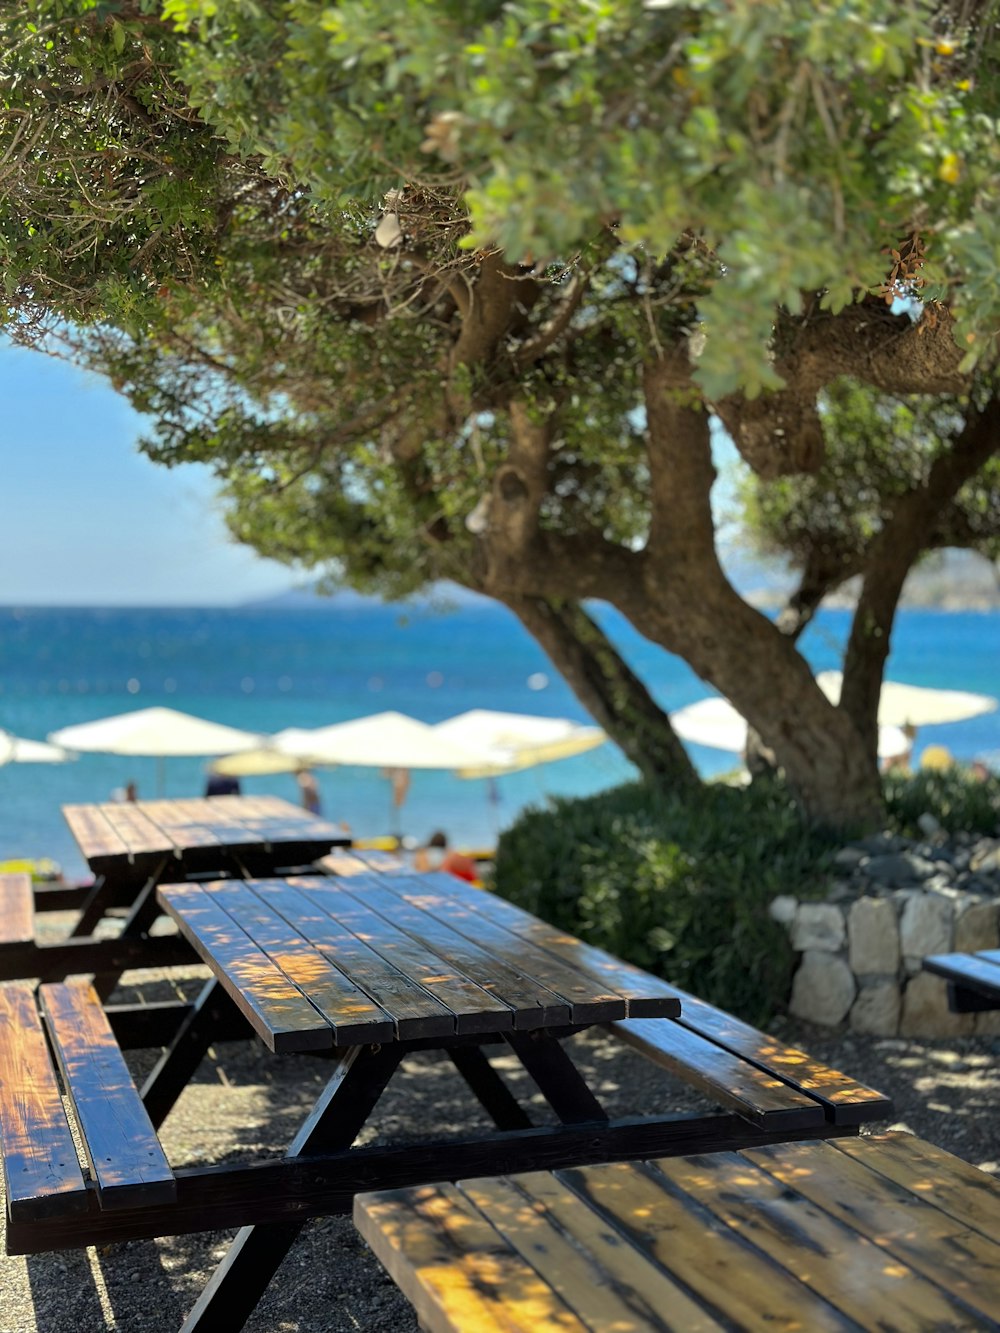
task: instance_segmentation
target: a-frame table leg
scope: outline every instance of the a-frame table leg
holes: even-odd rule
[[[142,1089],[143,1102],[154,1127],[159,1127],[194,1074],[213,1041],[232,1038],[234,1031],[247,1038],[252,1035],[249,1025],[218,981],[213,977],[203,987],[190,1014],[183,1020],[169,1045],[146,1079]]]
[[[609,1117],[569,1056],[554,1036],[541,1032],[505,1032],[504,1038],[538,1086],[555,1113],[564,1124],[584,1123],[588,1121],[606,1121]]]
[[[532,1121],[489,1061],[481,1046],[455,1046],[448,1049],[448,1054],[456,1068],[478,1100],[492,1118],[499,1130],[514,1130],[532,1127]]]
[[[182,1327],[181,1333],[238,1333],[258,1304],[261,1296],[300,1232],[303,1223],[293,1221],[242,1228]],[[289,1148],[288,1157],[348,1149],[367,1120],[403,1055],[397,1044],[348,1048],[314,1109]]]

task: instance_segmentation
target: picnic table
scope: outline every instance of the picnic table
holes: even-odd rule
[[[956,953],[926,956],[923,960],[923,969],[947,980],[949,1009],[957,1013],[976,1013],[1000,1008],[1000,950],[984,950],[973,953]]]
[[[104,1008],[87,984],[42,985],[37,1006],[30,987],[0,987],[0,1038],[0,1126],[8,1191],[7,1252],[20,1253],[233,1227],[242,1229],[184,1325],[184,1331],[241,1329],[307,1218],[351,1211],[356,1194],[479,1176],[563,1168],[854,1134],[860,1121],[890,1114],[889,1100],[637,969],[448,874],[356,873],[160,884],[156,899],[213,975],[192,1004]],[[212,1044],[252,1032],[276,1055],[311,1055],[330,1062],[327,1083],[281,1158],[172,1169],[155,1133]],[[598,1023],[624,1027],[623,1037],[717,1096],[722,1112],[692,1115],[660,1111],[612,1120],[561,1039]],[[444,1051],[495,1125],[493,1132],[461,1125],[446,1139],[352,1147],[405,1055],[428,1049]],[[487,1057],[496,1045],[521,1062],[558,1122],[538,1125]],[[91,1175],[80,1173],[55,1076],[45,1079],[49,1041],[86,1150]],[[139,1094],[128,1075],[121,1049],[160,1043],[166,1048]]]
[[[276,796],[230,796],[211,798],[65,805],[62,813],[94,877],[93,885],[48,887],[33,886],[28,875],[0,875],[0,979],[33,976],[55,980],[76,972],[101,972],[104,992],[127,967],[166,965],[190,958],[190,951],[173,939],[148,940],[148,929],[160,912],[154,889],[164,878],[179,880],[206,875],[223,876],[271,873],[279,869],[308,866],[333,848],[351,845],[343,830]],[[76,908],[80,912],[66,942],[40,945],[35,940],[35,913]],[[116,939],[94,940],[93,930],[115,907],[128,910]]]

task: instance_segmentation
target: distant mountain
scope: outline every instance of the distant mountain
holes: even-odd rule
[[[907,578],[901,600],[902,607],[935,607],[949,610],[972,609],[1000,609],[1000,573],[991,562],[973,552],[951,549],[930,554]],[[796,576],[786,561],[756,557],[737,544],[723,550],[720,557],[727,576],[742,596],[758,607],[782,606],[796,584]],[[381,599],[345,589],[329,596],[317,592],[314,585],[301,585],[283,593],[243,604],[246,609],[277,610],[313,609],[339,611],[382,605]],[[403,604],[417,608],[460,609],[491,604],[492,600],[445,581]],[[852,608],[857,598],[857,581],[850,582],[827,605]]]
[[[261,610],[352,610],[383,605],[382,599],[345,589],[329,595],[317,591],[315,585],[300,585],[285,592],[242,604],[242,609]],[[434,607],[449,608],[489,604],[491,600],[449,582],[442,582],[432,586],[425,592],[398,605],[420,608]]]

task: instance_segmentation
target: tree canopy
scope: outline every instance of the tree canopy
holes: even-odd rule
[[[579,618],[582,598],[604,598],[729,697],[775,751],[807,811],[830,822],[870,817],[877,804],[874,714],[902,578],[954,499],[994,454],[1000,409],[994,397],[1000,228],[996,214],[998,37],[996,4],[707,0],[367,0],[330,5],[308,0],[26,0],[0,9],[5,76],[0,94],[0,227],[9,332],[97,367],[153,421],[145,449],[161,462],[209,461],[229,485],[234,531],[269,554],[337,561],[349,582],[395,594],[446,575],[500,598],[566,645],[591,643],[578,662],[581,688],[614,653]],[[759,478],[822,473],[826,449],[819,396],[847,377],[896,401],[918,395],[951,423],[938,458],[909,476],[876,540],[862,544],[865,582],[847,654],[841,706],[828,704],[791,639],[736,595],[716,558],[708,419],[717,416]],[[644,704],[632,719],[670,750],[670,736]],[[636,685],[611,664],[615,690],[633,700]]]

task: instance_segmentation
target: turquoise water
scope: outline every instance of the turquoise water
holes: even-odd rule
[[[0,727],[39,740],[58,727],[159,704],[265,734],[289,726],[313,727],[392,708],[432,723],[474,707],[589,719],[535,642],[505,609],[486,603],[451,612],[387,607],[294,610],[216,609],[0,609]],[[488,782],[432,772],[414,773],[401,830],[422,839],[441,826],[458,842],[488,843],[527,805],[543,803],[549,794],[586,794],[628,779],[635,771],[610,743],[588,754]],[[102,800],[131,777],[144,797],[161,794],[158,761],[87,754],[65,765],[10,765],[0,768],[0,856],[53,856],[71,876],[86,871],[58,811],[61,803]],[[1000,615],[911,611],[899,616],[888,675],[915,684],[1000,694]],[[375,769],[343,768],[319,773],[324,814],[349,823],[357,836],[375,836],[396,827],[386,782]],[[709,692],[685,664],[645,642],[615,613],[604,611],[601,620],[664,707],[673,710]],[[940,742],[962,757],[1000,748],[1000,712],[968,722],[923,729],[916,746]],[[837,666],[849,619],[846,612],[827,612],[810,630],[803,648],[816,668]],[[170,759],[162,766],[162,795],[199,795],[205,782],[203,759]],[[245,780],[244,790],[297,798],[293,777],[282,775]],[[706,775],[730,767],[733,759],[721,752],[693,747],[694,758]]]

